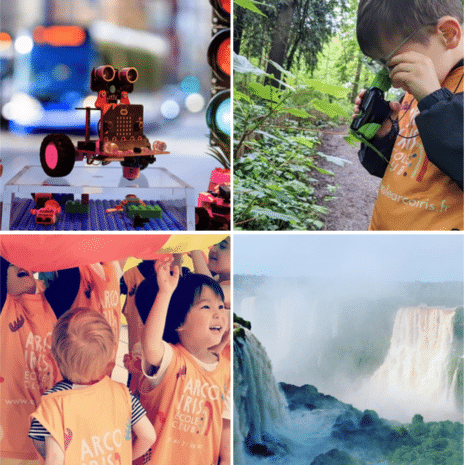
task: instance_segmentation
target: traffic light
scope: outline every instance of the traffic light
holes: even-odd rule
[[[209,0],[213,7],[212,22],[212,37],[208,49],[207,56],[208,62],[212,70],[211,87],[211,99],[207,106],[206,114],[207,124],[210,129],[210,146],[220,146],[227,157],[230,158],[231,114],[231,35],[230,22],[231,0]]]
[[[228,28],[230,27],[231,0],[209,0],[214,9],[214,13],[213,24],[215,27],[215,23],[220,23]]]

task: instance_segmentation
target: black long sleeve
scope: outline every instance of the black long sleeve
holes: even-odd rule
[[[360,161],[363,167],[372,175],[382,178],[387,167],[397,135],[398,129],[397,123],[393,125],[393,126],[390,132],[384,138],[374,138],[369,142],[383,154],[384,158],[383,158],[371,148],[362,143],[358,155]]]
[[[464,137],[463,126],[464,105],[463,92],[455,94],[446,88],[441,88],[421,100],[418,104],[419,113],[415,120],[428,160],[448,176],[463,190],[464,180],[464,166],[463,161],[464,157],[463,144]],[[388,163],[370,148],[362,144],[358,154],[361,163],[370,174],[382,178]],[[388,135],[380,139],[374,138],[371,142],[389,161],[398,131],[393,129]]]
[[[58,318],[71,307],[78,293],[80,282],[80,273],[78,268],[59,270],[57,277],[53,280],[48,288],[43,292],[46,298],[57,318]],[[0,295],[0,313],[5,303],[7,294],[6,288],[1,290]],[[8,262],[4,261],[6,265]]]
[[[46,298],[57,318],[58,318],[68,310],[70,309],[76,298],[80,284],[80,273],[78,268],[70,268],[72,269],[59,270],[57,276],[51,283],[44,293]]]
[[[463,92],[455,94],[445,88],[441,88],[420,101],[418,105],[420,113],[415,119],[427,156],[429,161],[435,165],[452,179],[463,191],[464,179],[464,155],[463,146],[464,134],[463,130],[464,118],[464,105]]]

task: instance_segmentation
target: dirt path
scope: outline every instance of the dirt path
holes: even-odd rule
[[[332,231],[366,231],[370,222],[373,206],[377,195],[380,179],[370,175],[360,164],[357,153],[358,147],[349,145],[342,138],[347,135],[347,127],[329,129],[324,134],[321,145],[318,150],[325,154],[345,159],[352,162],[341,167],[333,163],[321,160],[319,165],[333,172],[334,176],[318,175],[319,181],[316,188],[316,195],[320,200],[327,196],[335,197],[330,202],[319,203],[327,207],[328,213],[325,219],[325,229]],[[327,184],[339,187],[333,194],[327,188]]]

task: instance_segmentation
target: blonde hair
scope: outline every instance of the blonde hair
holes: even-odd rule
[[[115,345],[115,336],[109,324],[103,315],[93,310],[86,308],[74,308],[62,315],[57,322],[52,335],[52,353],[64,378],[75,384],[85,384],[99,380],[106,374],[107,368],[114,355]]]

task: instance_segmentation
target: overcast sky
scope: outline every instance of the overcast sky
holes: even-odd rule
[[[296,234],[249,234],[235,233],[233,240],[233,258],[234,274],[250,274],[282,277],[289,276],[356,277],[370,280],[385,277],[392,281],[427,281],[431,282],[452,281],[462,281],[464,273],[464,241],[462,235],[450,233],[442,234],[379,234],[375,233],[339,234],[318,233]]]

